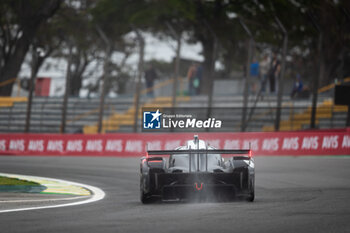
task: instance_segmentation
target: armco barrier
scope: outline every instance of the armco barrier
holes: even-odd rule
[[[94,135],[72,134],[0,134],[0,154],[5,155],[51,155],[106,156],[143,156],[147,144],[150,149],[172,149],[184,144],[186,140],[192,139],[195,133],[175,133],[167,134],[145,133],[138,134],[128,133],[122,133],[118,134],[98,134]],[[350,128],[339,130],[306,131],[294,132],[284,132],[232,133],[198,133],[200,139],[204,139],[211,145],[218,148],[231,149],[248,149],[250,144],[253,151],[253,156],[268,155],[280,156],[281,155],[293,155],[297,156],[308,155],[350,155]]]

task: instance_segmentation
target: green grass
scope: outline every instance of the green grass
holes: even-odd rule
[[[15,178],[4,177],[0,176],[0,185],[24,185],[33,186],[37,186],[41,185],[39,183],[23,180],[22,180]]]

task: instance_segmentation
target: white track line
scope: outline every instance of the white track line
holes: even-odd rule
[[[14,200],[0,201],[0,203],[8,203],[25,202],[36,202],[53,201],[64,201],[68,200],[81,199],[89,197],[87,196],[77,196],[79,197],[63,198],[47,199],[28,199],[18,200]]]
[[[18,211],[33,210],[43,209],[54,208],[64,207],[71,206],[86,204],[94,202],[101,200],[105,197],[105,194],[103,190],[97,187],[84,184],[75,182],[68,181],[60,179],[56,179],[43,177],[31,176],[23,175],[29,178],[31,177],[37,179],[42,179],[66,183],[66,184],[80,186],[87,189],[92,192],[91,198],[90,198],[86,200],[69,203],[55,205],[45,206],[31,207],[12,209],[0,210],[0,213],[14,212]],[[14,174],[9,174],[3,173],[1,174],[10,175],[16,175]]]

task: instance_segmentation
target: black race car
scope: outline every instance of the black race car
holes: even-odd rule
[[[174,150],[158,150],[160,151],[148,150],[146,156],[141,158],[140,171],[140,198],[142,203],[148,203],[158,199],[163,200],[206,200],[210,199],[219,200],[229,200],[238,197],[243,198],[250,202],[254,201],[254,186],[255,180],[254,159],[253,161],[251,150],[220,150],[208,145],[202,140],[195,135],[193,140],[187,141],[187,145],[179,147]],[[151,157],[151,155],[170,155],[167,163],[164,157]],[[230,157],[225,160],[222,155],[227,155]]]

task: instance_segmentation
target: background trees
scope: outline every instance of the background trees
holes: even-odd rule
[[[171,37],[176,40],[169,26],[178,34],[185,35],[184,39],[189,43],[201,43],[203,50],[204,83],[203,92],[208,93],[212,78],[230,78],[232,71],[241,70],[246,59],[245,46],[246,35],[238,22],[238,17],[244,20],[252,32],[256,43],[256,56],[265,51],[273,51],[280,52],[282,44],[282,36],[276,24],[277,17],[286,28],[289,35],[288,54],[293,64],[289,69],[291,75],[296,70],[301,73],[304,79],[310,79],[315,73],[315,66],[318,62],[317,42],[318,32],[315,28],[315,21],[323,33],[322,47],[324,54],[325,74],[320,84],[328,84],[336,78],[342,78],[349,74],[350,41],[350,1],[323,0],[317,1],[295,0],[261,0],[257,1],[235,0],[228,1],[220,0],[207,1],[203,0],[184,1],[174,0],[161,1],[155,0],[80,0],[70,1],[48,0],[5,0],[0,3],[0,83],[17,77],[25,56],[31,52],[33,58],[31,75],[35,75],[47,57],[57,57],[66,59],[71,55],[70,95],[79,95],[79,91],[82,87],[84,78],[88,78],[87,67],[99,63],[107,65],[106,81],[110,83],[107,87],[120,93],[133,75],[125,62],[136,49],[136,42],[128,35],[137,29],[161,37]],[[0,88],[0,95],[11,95],[11,84]],[[219,60],[223,67],[220,73],[215,71],[214,64]],[[99,81],[94,84],[90,83],[91,89],[98,90]]]
[[[1,2],[0,7],[0,26],[1,30],[0,39],[0,83],[16,77],[23,62],[24,58],[28,51],[39,28],[46,20],[54,15],[60,6],[61,0],[52,0],[48,1],[44,0],[35,0],[31,1],[19,0],[6,0]],[[11,95],[12,85],[0,87],[0,95]]]

